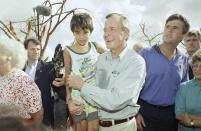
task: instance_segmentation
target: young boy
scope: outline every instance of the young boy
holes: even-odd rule
[[[84,106],[84,111],[79,115],[73,116],[73,119],[75,123],[76,131],[98,131],[99,123],[98,117],[98,113],[96,108],[90,105],[80,96],[80,92],[77,90],[72,89],[71,93],[68,87],[68,77],[70,73],[70,72],[74,72],[80,75],[84,81],[85,81],[91,84],[95,85],[95,67],[97,59],[99,53],[103,53],[105,50],[98,45],[98,44],[93,42],[89,42],[89,38],[91,35],[93,31],[93,26],[92,19],[88,14],[84,13],[80,13],[74,15],[71,20],[70,27],[71,25],[71,30],[74,36],[74,41],[72,45],[64,49],[64,56],[66,83],[67,98],[66,96],[67,102],[68,104],[69,98],[70,98],[75,101],[82,103]]]

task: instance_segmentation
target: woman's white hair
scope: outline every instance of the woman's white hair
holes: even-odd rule
[[[0,50],[1,54],[6,56],[11,57],[11,61],[12,65],[13,68],[17,68],[22,69],[24,67],[27,60],[27,53],[22,43],[18,42],[15,40],[3,38],[1,38],[0,41]]]

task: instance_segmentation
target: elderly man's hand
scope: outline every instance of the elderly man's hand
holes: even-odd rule
[[[73,73],[74,74],[70,75],[68,81],[69,79],[68,84],[69,82],[69,87],[77,90],[81,90],[82,86],[83,86],[84,82],[80,76]]]
[[[68,108],[70,113],[72,116],[77,115],[79,115],[83,112],[84,106],[83,104],[79,102],[74,100],[70,100],[68,104]]]

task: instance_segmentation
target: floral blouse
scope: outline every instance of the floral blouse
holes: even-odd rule
[[[30,113],[34,113],[38,112],[41,108],[42,106],[41,93],[39,89],[33,80],[24,72],[18,69],[15,69],[6,75],[2,77],[0,77],[0,104],[10,105],[14,105],[18,107],[19,107],[19,115],[24,118],[26,119],[30,119],[31,118]]]

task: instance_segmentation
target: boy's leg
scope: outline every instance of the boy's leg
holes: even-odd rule
[[[88,124],[88,131],[98,131],[99,129],[99,125],[98,112],[96,111],[94,112],[89,113],[87,118]]]
[[[98,131],[99,129],[99,119],[98,119],[88,122],[88,131]]]
[[[75,126],[76,130],[74,131],[87,131],[87,121],[85,120],[80,121],[82,122],[76,123],[76,128]]]
[[[86,112],[82,112],[82,114],[77,116],[74,116],[73,118],[75,123],[75,127],[76,131],[87,131],[87,125],[86,116]]]

